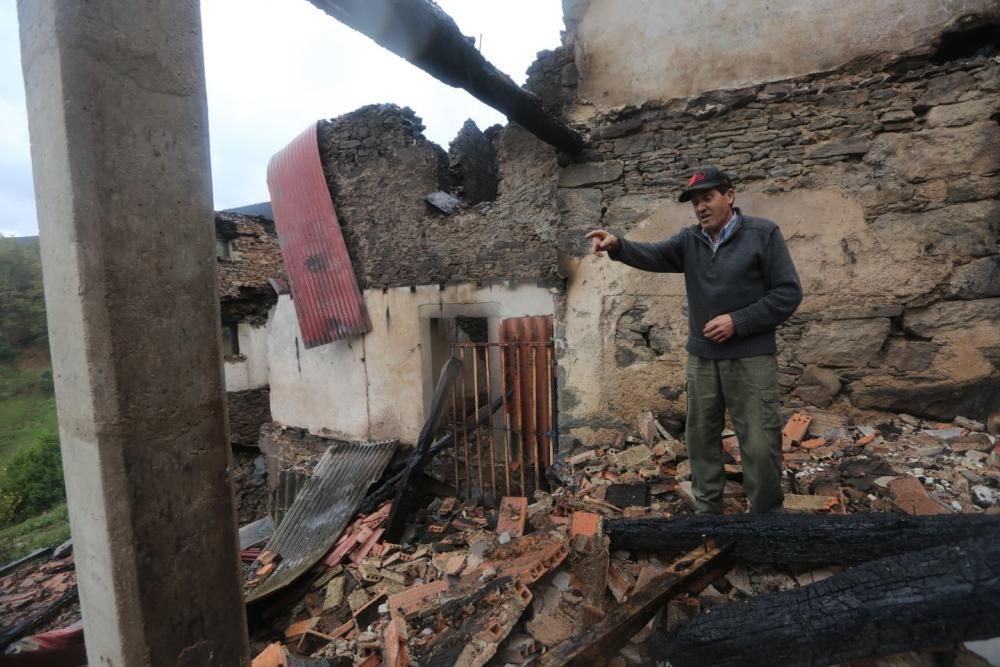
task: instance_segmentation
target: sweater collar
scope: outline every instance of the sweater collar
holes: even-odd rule
[[[734,206],[733,209],[733,215],[720,231],[717,240],[713,241],[708,233],[704,231],[699,224],[695,225],[696,231],[700,237],[710,245],[714,251],[731,237],[737,230],[741,224],[744,216],[739,208]]]

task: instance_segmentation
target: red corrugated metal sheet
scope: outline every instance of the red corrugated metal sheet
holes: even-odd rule
[[[553,424],[555,407],[553,385],[555,376],[552,344],[553,332],[553,318],[549,316],[507,318],[500,323],[499,337],[501,344],[519,344],[509,348],[505,358],[506,366],[503,370],[508,387],[514,388],[514,398],[508,404],[512,426],[520,432],[529,455],[528,459],[539,475],[552,463],[554,452]]]
[[[370,331],[371,325],[336,215],[319,156],[317,125],[313,124],[273,157],[268,166],[267,179],[283,261],[287,272],[304,346],[309,348]]]

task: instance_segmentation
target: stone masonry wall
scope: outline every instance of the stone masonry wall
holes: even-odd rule
[[[735,175],[738,207],[779,222],[803,280],[805,299],[798,313],[779,332],[781,379],[787,406],[807,404],[844,410],[867,409],[901,411],[944,419],[960,414],[979,418],[1000,408],[1000,200],[1000,60],[994,47],[970,57],[934,63],[929,57],[858,63],[839,70],[745,89],[720,91],[660,105],[619,109],[596,119],[587,151],[559,173],[559,204],[566,238],[577,239],[558,326],[562,429],[586,438],[645,409],[675,417],[684,413],[686,309],[682,284],[662,275],[642,274],[587,257],[581,234],[600,226],[642,240],[655,240],[694,222],[689,206],[674,203],[681,185],[697,166],[717,163]]]
[[[261,426],[271,421],[269,388],[265,386],[258,388],[235,392],[227,392],[227,399],[230,427],[230,443],[246,446],[257,446]]]
[[[412,110],[391,105],[372,105],[320,124],[320,151],[338,217],[361,289],[473,281],[484,282],[523,279],[544,281],[557,279],[555,239],[558,217],[555,205],[555,151],[517,127],[508,127],[498,139],[500,167],[497,201],[467,206],[457,214],[443,215],[424,201],[426,194],[451,188],[445,151],[422,136],[423,125]]]
[[[263,324],[271,307],[276,303],[277,297],[267,280],[271,278],[284,278],[284,271],[273,221],[263,217],[244,215],[227,212],[217,212],[215,218],[216,238],[229,244],[230,258],[218,260],[218,291],[221,302],[223,319],[227,321],[248,321],[254,324]]]

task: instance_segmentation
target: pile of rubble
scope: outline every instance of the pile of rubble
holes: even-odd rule
[[[814,410],[792,414],[784,427],[785,512],[763,515],[747,514],[736,434],[725,431],[725,517],[695,516],[686,444],[648,413],[640,415],[636,432],[619,434],[607,446],[566,450],[547,472],[548,489],[528,498],[510,495],[496,509],[444,492],[439,482],[430,494],[404,482],[415,460],[388,462],[391,445],[376,443],[383,453],[353,496],[341,495],[339,483],[310,491],[310,479],[345,473],[329,459],[334,449],[349,457],[367,446],[336,444],[322,457],[310,448],[275,468],[296,496],[272,516],[245,526],[240,532],[255,666],[612,664],[621,667],[669,660],[674,666],[727,663],[714,637],[722,631],[734,664],[755,665],[752,645],[780,647],[755,654],[775,657],[775,664],[830,664],[830,655],[851,659],[943,645],[969,665],[985,665],[954,642],[990,637],[1000,625],[1000,572],[1000,505],[1000,447],[982,423],[960,418],[944,425],[900,415],[858,426],[835,414]],[[79,618],[71,554],[19,564],[0,579],[0,604],[7,640],[66,625]],[[332,534],[311,533],[323,545],[299,575],[256,599],[270,576],[302,554],[271,547],[281,521],[303,522],[294,505],[302,501],[347,512]],[[860,641],[835,641],[846,631],[862,637],[868,628],[896,628],[911,634]],[[402,498],[403,529],[390,541],[393,504]],[[925,652],[879,664],[933,664],[933,655]],[[870,591],[872,601],[844,600],[844,591]],[[864,624],[854,628],[835,611],[847,608]],[[955,593],[954,578],[980,582]],[[799,623],[788,621],[787,605],[794,605]],[[791,631],[816,641],[787,641]],[[749,636],[718,628],[753,628]]]
[[[746,561],[747,550],[736,550],[737,563],[703,538],[693,553],[708,555],[705,572],[683,573],[693,560],[682,540],[673,549],[625,548],[616,537],[630,521],[682,527],[693,506],[688,455],[684,444],[648,413],[640,416],[638,433],[620,435],[606,447],[572,449],[549,470],[550,492],[537,492],[533,498],[506,497],[497,510],[451,496],[433,499],[426,507],[416,508],[398,544],[382,541],[389,503],[370,514],[357,516],[309,576],[308,589],[287,615],[273,617],[270,627],[258,633],[256,667],[292,664],[341,665],[459,665],[588,664],[586,656],[620,665],[651,664],[650,650],[702,612],[774,592],[791,592],[838,575],[851,562],[783,567]],[[840,416],[817,411],[793,414],[783,430],[787,515],[815,514],[848,520],[848,514],[884,512],[910,515],[1000,513],[1000,448],[980,423],[958,417],[953,424],[926,423],[904,414],[874,425],[850,425]],[[726,513],[746,515],[736,434],[726,431]],[[257,575],[267,574],[280,555],[251,550]],[[961,540],[992,524],[956,525]]]
[[[821,512],[900,511],[912,514],[1000,511],[1000,451],[996,437],[985,432],[984,424],[958,416],[952,424],[925,422],[904,414],[873,425],[848,426],[848,418],[828,412],[793,413],[783,429],[783,452],[786,471],[784,508],[786,512]],[[686,445],[669,433],[649,412],[639,416],[639,435],[620,434],[608,447],[573,451],[552,471],[560,483],[591,509],[605,515],[630,517],[683,514],[694,508]],[[740,452],[736,434],[729,430],[722,433],[726,476],[725,513],[730,514],[747,510],[742,481]]]
[[[79,621],[80,615],[73,555],[67,544],[55,549],[41,549],[0,568],[0,653],[16,640],[32,633],[67,627]]]

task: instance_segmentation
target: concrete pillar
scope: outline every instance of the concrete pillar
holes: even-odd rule
[[[242,665],[248,663],[245,615],[239,578],[238,549],[225,422],[206,101],[198,0],[68,2],[64,0],[18,0],[18,10],[50,337],[66,480],[89,663],[94,667],[157,665]]]

